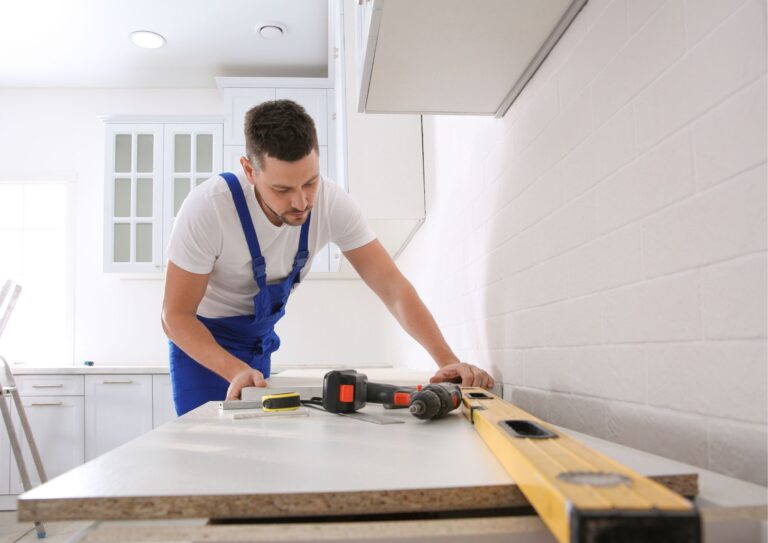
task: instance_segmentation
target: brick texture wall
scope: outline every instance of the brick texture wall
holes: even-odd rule
[[[490,369],[504,382],[504,396],[551,422],[764,485],[768,483],[766,464],[766,5],[764,0],[591,0],[503,119],[468,117],[428,117],[424,118],[428,219],[399,262],[434,313],[449,342],[463,358]],[[428,367],[430,363],[415,343],[404,339],[400,347],[405,365]]]

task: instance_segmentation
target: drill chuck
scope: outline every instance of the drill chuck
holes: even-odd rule
[[[435,418],[440,412],[442,407],[440,398],[436,393],[431,390],[425,389],[412,395],[410,408],[409,409],[412,415],[422,420],[429,420]]]
[[[461,399],[461,391],[459,386],[454,384],[444,384],[442,383],[429,385],[411,395],[411,403],[410,410],[411,414],[420,419],[424,420],[428,420],[441,418],[459,406]]]

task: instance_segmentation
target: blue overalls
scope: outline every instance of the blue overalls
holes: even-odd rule
[[[235,206],[245,237],[252,260],[252,270],[260,291],[254,297],[254,314],[219,318],[207,318],[198,315],[198,319],[208,328],[217,342],[231,354],[262,373],[266,379],[270,374],[270,355],[280,347],[280,340],[273,327],[285,313],[285,306],[291,291],[300,278],[301,271],[308,259],[308,236],[311,213],[301,228],[300,239],[292,270],[286,278],[279,283],[266,285],[266,262],[261,253],[255,229],[249,213],[244,194],[238,178],[233,173],[221,173],[232,193]],[[177,414],[181,415],[209,401],[225,399],[229,383],[223,378],[192,359],[171,341],[170,348],[170,372],[173,388],[173,398]]]

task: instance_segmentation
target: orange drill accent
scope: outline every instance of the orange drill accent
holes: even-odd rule
[[[410,406],[410,393],[404,392],[396,392],[394,395],[394,405],[403,406]]]
[[[354,385],[348,384],[343,384],[339,386],[339,401],[347,403],[352,403],[354,400]]]

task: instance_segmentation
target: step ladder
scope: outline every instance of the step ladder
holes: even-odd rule
[[[12,451],[16,461],[23,487],[25,492],[32,488],[30,477],[25,463],[17,433],[12,421],[10,410],[5,398],[11,396],[41,483],[47,482],[47,478],[19,393],[16,383],[7,360],[0,355],[0,361],[3,365],[0,369],[0,410],[9,439]],[[9,280],[5,282],[0,292],[0,335],[1,337],[21,292],[21,286]],[[46,534],[43,522],[35,521],[34,526],[39,539],[45,538]]]

